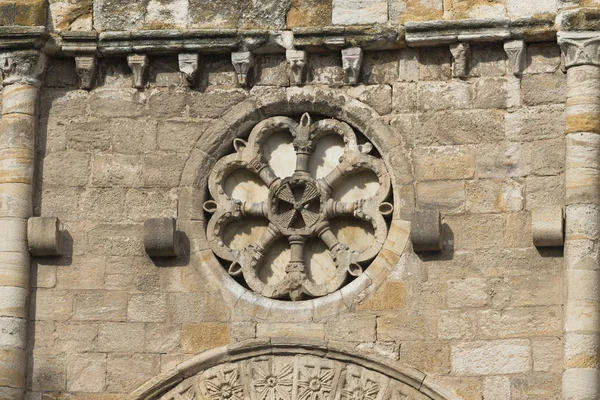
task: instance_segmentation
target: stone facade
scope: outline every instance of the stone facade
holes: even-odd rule
[[[135,1],[89,0],[37,2],[0,0],[0,67],[3,76],[0,133],[0,399],[57,400],[179,399],[266,400],[542,399],[589,400],[598,399],[599,293],[600,107],[598,1],[446,0]]]

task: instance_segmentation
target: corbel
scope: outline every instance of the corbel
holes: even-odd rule
[[[148,64],[148,59],[147,55],[143,54],[143,55],[134,54],[127,57],[128,65],[133,73],[132,82],[134,87],[139,89],[144,87],[144,78],[145,74]]]
[[[95,55],[75,56],[76,72],[78,76],[79,80],[79,85],[80,89],[91,90],[95,82],[97,61]]]
[[[526,56],[526,43],[522,40],[512,40],[504,43],[504,49],[506,53],[508,59],[510,71],[516,76],[521,76],[525,68]]]
[[[199,53],[178,53],[178,63],[180,72],[182,72],[187,80],[190,86],[194,85],[196,81],[199,68]]]
[[[231,52],[231,58],[232,62],[237,78],[239,85],[244,87],[250,85],[250,78],[249,80],[250,73],[254,68],[255,61],[254,56],[251,52],[247,51],[242,52]]]
[[[453,77],[464,78],[468,77],[469,70],[469,66],[471,55],[471,48],[470,44],[466,43],[455,43],[449,45],[450,49],[453,59],[452,69]]]
[[[144,245],[146,253],[151,257],[175,257],[178,255],[179,239],[175,218],[152,218],[154,219],[149,219],[144,222]]]
[[[533,244],[537,247],[549,247],[564,246],[564,211],[562,207],[548,207],[532,210],[532,217],[531,221]]]
[[[358,47],[350,47],[342,50],[342,64],[344,72],[344,82],[345,82],[351,85],[357,85],[358,83],[360,71],[362,66],[363,58],[363,52],[362,48]]]
[[[32,217],[28,219],[27,230],[27,234],[29,251],[32,256],[60,256],[61,254],[63,231],[63,225],[59,219],[55,217]]]
[[[435,251],[440,251],[442,248],[442,230],[441,215],[439,210],[414,210],[411,226],[411,239],[414,251],[416,252]]]
[[[300,50],[286,50],[286,58],[290,65],[290,83],[297,86],[302,85],[304,82],[306,74],[307,58],[306,51]]]

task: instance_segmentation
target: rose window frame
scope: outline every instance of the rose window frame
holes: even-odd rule
[[[267,298],[297,300],[322,297],[338,291],[350,280],[363,274],[366,263],[374,259],[381,251],[387,238],[389,228],[385,218],[393,213],[393,204],[387,201],[392,189],[391,177],[383,160],[371,154],[373,147],[370,142],[359,144],[356,133],[350,125],[337,119],[326,118],[313,122],[309,113],[304,113],[298,122],[290,117],[278,116],[267,118],[257,124],[251,131],[247,141],[239,138],[234,140],[234,152],[217,161],[208,178],[208,190],[212,198],[203,203],[203,210],[211,215],[206,227],[206,235],[213,253],[230,264],[227,270],[230,276],[243,280],[252,291]],[[277,176],[264,155],[262,146],[272,135],[284,131],[290,132],[296,159],[295,169],[291,176]],[[338,163],[329,173],[318,179],[309,173],[309,163],[317,142],[327,135],[336,135],[343,140],[343,154]],[[268,187],[268,198],[261,202],[248,202],[231,197],[225,190],[225,182],[230,175],[239,169],[249,171]],[[332,231],[329,221],[338,217],[350,217],[372,226],[373,244],[361,250],[354,249],[341,242]],[[350,202],[335,201],[331,196],[332,192],[341,181],[362,171],[370,171],[377,177],[378,189],[373,195]],[[305,250],[306,241],[317,238],[324,243],[335,266],[334,276],[328,282],[316,282],[310,279],[306,269]],[[257,217],[268,220],[268,226],[259,239],[239,250],[227,246],[224,236],[231,221]],[[276,283],[267,283],[260,279],[259,272],[271,245],[283,236],[288,239],[291,256],[285,270],[285,277]]]

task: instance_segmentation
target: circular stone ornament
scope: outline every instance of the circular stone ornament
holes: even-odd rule
[[[257,294],[269,298],[294,301],[322,297],[337,291],[365,271],[369,262],[377,256],[385,243],[389,228],[386,218],[393,213],[393,204],[387,200],[390,195],[391,181],[384,162],[372,153],[373,145],[366,141],[359,143],[356,133],[349,125],[336,119],[313,120],[307,112],[297,120],[287,117],[273,117],[265,119],[254,127],[247,140],[234,139],[235,152],[219,159],[209,176],[208,186],[211,199],[205,202],[203,208],[210,217],[205,231],[214,254],[226,262],[228,273]]]

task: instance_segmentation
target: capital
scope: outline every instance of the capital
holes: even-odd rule
[[[561,48],[565,63],[566,68],[581,65],[591,65],[600,66],[600,32],[558,32],[558,42]]]
[[[40,79],[45,69],[47,56],[39,51],[27,50],[25,51],[17,51],[0,53],[0,68],[3,78],[3,85],[8,85],[19,82],[38,87],[41,85]]]

